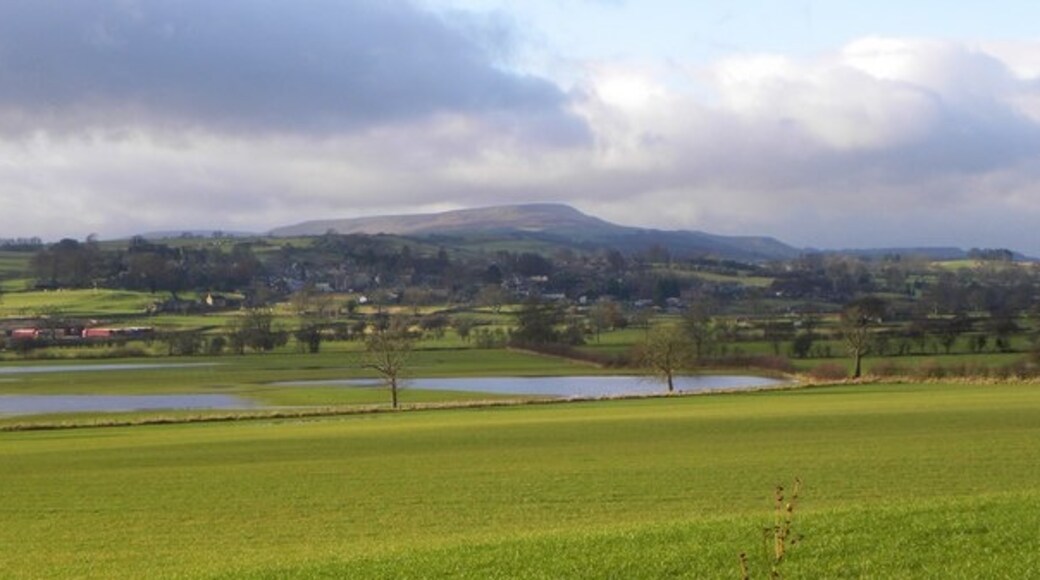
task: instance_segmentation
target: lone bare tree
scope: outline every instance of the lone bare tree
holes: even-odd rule
[[[385,328],[376,328],[372,334],[366,339],[366,349],[362,356],[361,367],[376,371],[391,389],[392,408],[397,409],[399,405],[399,391],[402,379],[412,354],[413,342],[405,326],[397,321],[393,321]]]
[[[703,361],[715,349],[717,338],[717,328],[712,315],[715,306],[708,299],[698,299],[684,312],[682,323],[686,335],[692,346],[697,361]]]
[[[860,378],[862,374],[862,358],[869,353],[872,343],[872,328],[881,323],[885,315],[886,309],[886,302],[882,299],[875,297],[865,297],[849,303],[842,310],[840,316],[840,332],[848,353],[856,359],[852,378]]]
[[[648,332],[644,341],[635,348],[635,360],[648,374],[667,384],[669,394],[674,391],[674,377],[679,371],[690,368],[695,364],[697,357],[686,333],[677,325],[655,326]]]

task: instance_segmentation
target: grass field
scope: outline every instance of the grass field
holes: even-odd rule
[[[762,527],[770,524],[773,485],[799,475],[805,484],[794,527],[804,538],[792,551],[784,573],[790,578],[1026,578],[1040,574],[1040,387],[1029,385],[865,385],[729,395],[384,414],[317,419],[0,433],[0,519],[0,564],[6,577],[105,577],[608,578],[738,578],[737,553],[748,550],[761,578]]]
[[[0,279],[20,277],[23,277],[28,270],[33,253],[27,252],[18,252],[14,251],[0,250]]]
[[[163,300],[166,296],[138,292],[98,289],[96,290],[75,290],[16,292],[5,294],[0,302],[0,316],[32,316],[54,312],[67,316],[99,316],[143,313],[150,304]]]

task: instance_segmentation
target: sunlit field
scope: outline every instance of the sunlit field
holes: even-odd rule
[[[793,526],[800,538],[783,565],[786,577],[1028,578],[1040,570],[1040,446],[1040,389],[1031,385],[932,385],[841,386],[790,391],[477,409],[415,411],[310,419],[0,433],[1,490],[0,558],[9,577],[355,577],[360,578],[739,577],[738,554],[747,551],[757,578],[765,575],[762,528],[773,523],[773,486],[800,477],[804,483]]]

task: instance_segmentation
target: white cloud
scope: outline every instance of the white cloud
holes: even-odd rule
[[[599,146],[590,163],[590,175],[572,186],[574,191],[591,192],[577,199],[613,220],[646,225],[699,228],[729,233],[771,233],[796,243],[820,246],[939,244],[964,245],[1006,245],[1035,252],[1040,248],[1031,232],[1040,204],[1034,193],[1040,170],[1040,132],[1033,107],[1040,101],[1040,87],[1000,55],[955,42],[865,39],[836,52],[802,60],[767,55],[725,59],[692,80],[703,83],[696,92],[671,92],[653,98],[653,107],[634,108],[590,97],[581,108]],[[661,81],[652,86],[682,85]]]

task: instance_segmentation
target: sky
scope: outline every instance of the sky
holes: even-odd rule
[[[800,247],[829,248],[922,246],[1005,247],[1040,256],[1040,61],[1040,3],[1023,1],[697,0],[110,0],[13,0],[0,2],[0,237],[115,238],[150,231],[212,229],[258,232],[303,221],[534,202],[559,202],[624,225],[739,235],[768,235]]]

